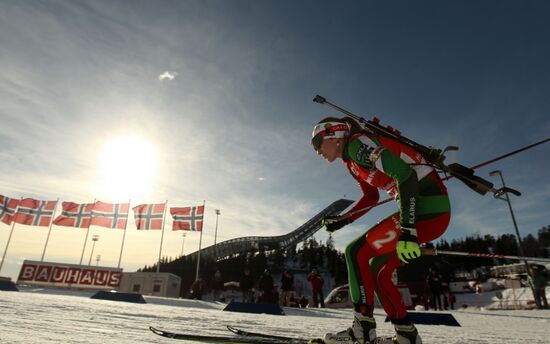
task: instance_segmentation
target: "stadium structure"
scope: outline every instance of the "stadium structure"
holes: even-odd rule
[[[249,252],[256,252],[260,250],[267,250],[286,249],[306,240],[319,230],[322,226],[322,220],[324,216],[330,216],[339,214],[355,201],[344,199],[339,199],[328,206],[305,223],[291,232],[284,235],[276,236],[250,236],[232,239],[218,243],[201,249],[201,258],[220,260],[237,254]],[[190,258],[196,257],[199,251],[189,254]]]

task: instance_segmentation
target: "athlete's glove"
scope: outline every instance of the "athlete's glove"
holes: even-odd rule
[[[397,254],[400,260],[406,264],[419,257],[420,257],[421,253],[418,243],[416,235],[416,229],[413,227],[405,227],[401,226],[401,234],[398,241],[397,246]]]
[[[352,222],[349,218],[343,219],[342,220],[340,216],[325,216],[322,221],[322,224],[329,233],[332,233],[340,229],[346,225]]]

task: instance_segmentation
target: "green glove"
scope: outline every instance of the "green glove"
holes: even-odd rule
[[[401,229],[402,232],[399,238],[396,249],[398,257],[402,262],[406,264],[419,257],[420,257],[421,253],[418,243],[416,235],[416,229],[411,227],[407,228],[402,226]]]
[[[325,216],[322,221],[322,225],[325,226],[326,230],[330,233],[332,233],[339,229],[352,222],[348,219],[339,220],[339,216]]]

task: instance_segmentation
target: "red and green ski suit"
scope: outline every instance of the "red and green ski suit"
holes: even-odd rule
[[[375,137],[365,133],[350,136],[344,149],[343,160],[348,169],[363,191],[363,196],[349,212],[354,212],[376,204],[379,199],[379,189],[385,190],[399,204],[399,212],[393,214],[383,220],[351,242],[347,247],[345,252],[351,298],[357,311],[364,313],[372,313],[374,290],[389,318],[397,321],[407,317],[407,312],[401,295],[391,280],[392,274],[401,262],[396,253],[396,247],[401,231],[401,227],[416,228],[418,243],[424,243],[434,240],[443,234],[450,220],[450,205],[446,189],[436,171],[428,165],[424,158],[410,147],[385,137]],[[368,210],[354,214],[351,218],[352,221],[365,214]]]

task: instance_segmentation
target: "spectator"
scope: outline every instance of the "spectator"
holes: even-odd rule
[[[454,305],[456,302],[456,298],[452,292],[450,291],[449,290],[448,297],[450,308],[452,310],[454,310]]]
[[[269,293],[266,301],[266,303],[273,304],[279,304],[279,293],[276,285],[275,284],[270,294]]]
[[[281,278],[282,301],[282,305],[285,306],[289,306],[291,305],[291,301],[294,297],[294,277],[290,271],[289,270],[285,270]]]
[[[319,275],[318,270],[314,268],[310,274],[308,274],[307,278],[310,283],[312,292],[313,304],[315,308],[319,307],[319,303],[322,309],[325,307],[324,302],[324,297],[322,289],[324,284],[323,278]]]
[[[240,288],[242,292],[243,299],[242,303],[252,303],[254,302],[253,291],[253,279],[250,272],[249,268],[245,268],[242,276],[240,280]]]
[[[426,281],[430,292],[432,302],[432,306],[434,310],[442,310],[441,295],[441,290],[442,278],[440,274],[430,268],[428,274]]]
[[[221,296],[221,294],[224,288],[224,285],[221,272],[220,270],[216,270],[212,281],[213,299],[215,301],[219,301]]]
[[[202,296],[204,292],[205,287],[205,283],[201,276],[198,276],[200,277],[196,280],[195,280],[191,287],[190,294],[190,298],[193,299],[202,300]]]
[[[533,289],[537,308],[542,309],[548,309],[548,302],[546,296],[546,291],[547,281],[545,272],[540,265],[532,265],[530,271],[530,275],[528,275],[528,280],[531,287]]]
[[[265,269],[263,274],[260,278],[259,283],[259,288],[260,294],[259,303],[272,303],[272,297],[274,285],[273,279],[268,269]]]

